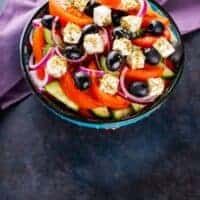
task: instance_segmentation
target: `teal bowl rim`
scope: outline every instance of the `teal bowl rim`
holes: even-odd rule
[[[176,76],[172,81],[171,85],[163,95],[154,102],[151,106],[147,106],[147,108],[138,113],[134,115],[119,121],[115,120],[105,121],[95,121],[81,117],[65,111],[60,110],[56,104],[48,98],[38,92],[30,79],[28,72],[27,65],[25,61],[25,52],[26,46],[25,44],[28,38],[31,28],[32,20],[48,7],[48,2],[46,2],[39,7],[34,13],[26,25],[23,32],[21,37],[19,51],[20,49],[20,59],[21,67],[24,77],[28,83],[28,84],[33,92],[38,98],[43,105],[50,111],[58,117],[65,121],[70,122],[76,125],[89,128],[104,129],[114,129],[132,124],[133,124],[149,116],[161,106],[167,99],[174,90],[180,79],[183,72],[184,67],[183,62],[184,64],[184,46],[179,29],[173,19],[163,7],[153,0],[148,0],[154,10],[158,10],[167,17],[170,21],[172,26],[173,32],[176,36],[177,40],[181,43],[183,51],[182,56],[178,65],[177,66],[178,71],[177,71]]]

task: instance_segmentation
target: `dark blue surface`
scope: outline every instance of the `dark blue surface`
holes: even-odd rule
[[[200,196],[200,127],[199,123],[200,109],[200,47],[200,31],[186,37],[186,62],[183,77],[176,91],[162,108],[150,117],[135,125],[113,131],[98,131],[81,128],[65,123],[51,115],[36,101],[35,97],[31,97],[22,103],[14,107],[1,115],[0,134],[0,200],[110,200],[199,200]]]

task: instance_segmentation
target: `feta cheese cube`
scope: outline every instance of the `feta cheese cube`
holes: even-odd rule
[[[133,33],[140,29],[142,22],[142,18],[137,16],[129,15],[130,16],[125,16],[121,18],[121,22],[120,20],[121,27]]]
[[[55,78],[59,78],[63,76],[67,71],[67,64],[66,60],[65,60],[58,56],[54,56],[52,57],[48,60],[46,68],[46,72],[51,76]]]
[[[127,56],[127,62],[131,67],[133,69],[139,69],[144,68],[145,62],[145,57],[142,51],[143,50],[137,49],[135,50],[133,50],[133,52],[131,54]]]
[[[105,93],[112,95],[115,95],[116,94],[118,90],[119,80],[116,76],[109,74],[105,74],[100,81],[100,90]]]
[[[81,29],[80,27],[73,23],[68,23],[63,30],[63,36],[64,42],[72,44],[77,44],[79,41],[81,37],[82,33]]]
[[[83,44],[85,51],[89,54],[102,53],[104,50],[104,42],[101,36],[97,33],[95,34],[91,34],[85,35]]]
[[[163,58],[166,58],[173,54],[175,51],[174,47],[172,45],[166,38],[162,37],[160,37],[153,45],[154,48],[160,53]]]
[[[164,90],[165,86],[164,81],[162,78],[150,78],[149,80],[148,78],[149,93],[150,96],[158,96],[162,94]]]
[[[122,8],[125,10],[129,10],[134,8],[138,6],[138,2],[135,0],[121,0]]]
[[[73,6],[82,12],[83,10],[84,12],[84,8],[85,9],[87,5],[90,0],[73,0]],[[69,0],[64,0],[67,1]]]
[[[127,55],[131,54],[133,46],[132,45],[131,41],[125,38],[121,38],[119,39],[115,39],[113,43],[113,50],[115,50],[120,51],[123,56],[129,56]]]
[[[94,10],[93,17],[94,19],[94,23],[100,26],[106,26],[112,23],[111,10],[109,7],[102,5],[101,6],[95,7]]]

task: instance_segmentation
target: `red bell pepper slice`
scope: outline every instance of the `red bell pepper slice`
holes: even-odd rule
[[[32,35],[33,43],[33,54],[35,59],[35,63],[37,63],[42,59],[43,55],[43,50],[45,42],[44,36],[44,32],[43,27],[36,27],[33,32],[33,37]],[[40,80],[41,80],[45,77],[45,73],[44,68],[39,68],[37,71],[37,75]]]
[[[120,96],[118,95],[110,95],[101,91],[99,88],[98,80],[94,77],[92,77],[92,89],[91,87],[94,97],[97,98],[101,103],[102,101],[103,105],[108,107],[112,109],[120,109],[127,108],[130,104],[131,103]],[[94,69],[96,69],[96,67],[94,63],[91,63],[89,67],[89,68]]]
[[[69,72],[68,72],[60,79],[60,83],[63,90],[69,98],[77,104],[80,108],[85,109],[91,109],[96,108],[102,106],[102,102],[101,104],[99,101],[92,97],[90,90],[82,91],[79,90],[76,86],[72,77],[72,74]]]
[[[71,7],[66,10],[62,8],[62,5],[58,5],[60,4],[55,0],[49,0],[49,13],[54,16],[59,16],[61,21],[62,25],[64,25],[69,22],[72,22],[77,24],[81,26],[83,26],[87,24],[91,24],[93,20],[91,20],[93,19],[82,12],[75,8],[73,8]]]
[[[126,74],[127,79],[131,80],[146,81],[150,78],[162,77],[161,76],[163,75],[164,69],[162,67],[156,66],[146,65],[144,69],[129,69]]]

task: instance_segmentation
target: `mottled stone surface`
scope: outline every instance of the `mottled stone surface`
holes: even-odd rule
[[[200,111],[200,47],[200,31],[186,37],[186,59],[184,75],[176,91],[162,108],[150,117],[135,125],[120,129],[116,131],[98,131],[79,128],[57,119],[42,107],[35,97],[31,97],[0,116],[0,200],[115,200],[200,200],[200,127],[199,123]]]

